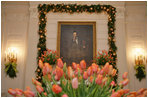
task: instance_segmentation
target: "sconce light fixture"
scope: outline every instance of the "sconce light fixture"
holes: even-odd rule
[[[5,71],[7,75],[11,78],[17,77],[16,76],[16,74],[18,71],[16,67],[17,67],[17,55],[18,51],[17,48],[11,47],[12,48],[8,48],[5,52]]]
[[[17,62],[17,49],[13,47],[12,48],[8,48],[7,52],[6,50],[5,53],[5,62]]]
[[[135,54],[135,67],[134,67],[136,71],[135,77],[136,75],[137,79],[139,79],[140,82],[143,78],[147,77],[146,76],[145,66],[144,62],[146,61],[145,53],[143,49],[141,48],[135,48],[135,52],[134,50]]]

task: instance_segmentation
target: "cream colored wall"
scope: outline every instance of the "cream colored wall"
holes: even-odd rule
[[[2,26],[2,44],[1,53],[2,51],[1,58],[1,77],[2,87],[1,92],[2,90],[2,96],[7,96],[7,92],[8,88],[19,88],[23,89],[24,88],[24,84],[26,69],[25,71],[26,63],[26,55],[27,51],[26,51],[28,46],[27,45],[27,38],[28,28],[29,12],[28,7],[29,9],[29,3],[27,2],[21,2],[23,3],[17,2],[2,2],[2,22],[1,20]],[[9,47],[15,47],[19,50],[19,54],[17,56],[17,64],[18,64],[17,68],[19,71],[18,75],[17,73],[17,78],[11,79],[7,76],[6,78],[6,75],[4,71],[4,56],[5,50]]]
[[[145,79],[143,79],[140,83],[135,76],[135,72],[136,73],[134,69],[135,61],[134,63],[134,58],[133,49],[134,51],[135,47],[142,48],[146,51],[147,51],[147,6],[146,2],[134,2],[136,3],[130,2],[126,2],[126,10],[125,14],[126,20],[126,44],[127,42],[126,48],[127,60],[128,64],[127,62],[129,73],[130,83],[129,88],[130,86],[131,90],[137,90],[143,87],[144,88],[148,87],[147,86],[147,80]],[[146,52],[145,54],[147,54]]]
[[[31,78],[36,76],[34,72],[37,66],[36,58],[37,56],[37,47],[38,39],[39,37],[37,32],[38,30],[38,15],[37,8],[38,4],[49,3],[55,3],[53,4],[61,3],[65,3],[70,4],[68,3],[86,4],[90,5],[91,4],[109,4],[117,8],[116,27],[116,44],[118,48],[117,54],[118,56],[117,66],[119,70],[119,77],[118,81],[122,80],[121,79],[121,75],[126,71],[132,72],[128,69],[130,65],[128,60],[128,62],[127,63],[127,58],[129,54],[126,51],[127,44],[130,43],[126,40],[130,38],[130,34],[131,32],[127,30],[133,30],[128,26],[127,22],[128,22],[132,23],[129,20],[132,15],[131,9],[128,7],[132,7],[131,6],[124,2],[109,2],[105,1],[105,2],[101,1],[101,2],[97,1],[73,2],[71,1],[67,2],[57,1],[59,2],[50,1],[46,2],[31,2],[27,3],[23,2],[23,6],[20,6],[20,3],[18,3],[14,2],[13,4],[9,3],[3,3],[2,6],[2,53],[3,53],[7,45],[6,42],[11,39],[11,36],[19,36],[12,39],[15,41],[19,39],[19,41],[13,43],[17,43],[15,44],[17,45],[22,45],[22,48],[18,46],[21,50],[23,55],[20,56],[20,63],[18,64],[18,68],[20,71],[17,78],[13,80],[9,80],[11,79],[5,77],[5,73],[2,71],[2,88],[2,92],[6,93],[8,88],[12,87],[13,88],[23,88],[26,86],[31,86],[35,91],[35,89],[31,82]],[[96,21],[97,45],[97,50],[101,49],[108,49],[107,40],[107,23],[108,19],[107,14],[103,13],[96,14],[92,14],[84,13],[80,14],[76,13],[71,15],[63,13],[51,13],[51,12],[47,14],[48,21],[47,22],[47,48],[52,49],[56,49],[57,33],[57,25],[58,21]],[[138,85],[134,84],[131,83],[130,85],[125,88],[129,87],[133,89],[137,89],[137,87],[142,85],[143,84]],[[3,71],[4,68],[4,64],[3,59],[2,57],[2,69]],[[131,80],[135,77],[132,75],[130,75],[130,80]],[[8,32],[12,33],[10,37],[8,37]],[[21,21],[17,22],[13,21],[16,20],[17,19]],[[142,39],[146,40],[145,35]],[[129,12],[131,16],[127,16]],[[142,16],[142,15],[138,17],[146,18]],[[145,28],[141,28],[141,30],[143,29],[147,29]],[[138,6],[143,6],[142,4]],[[17,15],[18,17],[13,17]],[[147,10],[145,9],[143,8],[143,10]],[[15,22],[15,26],[13,23]],[[2,56],[3,57],[4,54],[2,54]],[[142,24],[145,25],[146,27],[146,24]],[[145,31],[144,34],[146,33]],[[22,43],[20,42],[23,41]],[[130,73],[133,74],[135,73]],[[15,82],[18,81],[20,82]],[[135,87],[132,86],[134,85]]]

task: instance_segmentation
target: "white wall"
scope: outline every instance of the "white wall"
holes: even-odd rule
[[[125,14],[126,20],[126,43],[127,43],[126,47],[127,53],[126,51],[127,56],[127,60],[128,64],[127,62],[129,73],[130,83],[129,88],[130,86],[131,90],[137,90],[143,87],[144,88],[148,87],[147,86],[147,81],[148,80],[144,79],[140,82],[139,81],[136,77],[135,74],[136,73],[134,69],[135,64],[134,60],[134,56],[133,52],[135,48],[135,47],[142,48],[146,51],[147,51],[147,6],[146,2],[134,2],[136,3],[131,2],[127,2],[126,5],[126,10]],[[145,54],[147,54],[146,52]]]
[[[97,1],[73,2],[69,1],[69,2],[60,1],[56,2],[52,1],[47,1],[49,2],[28,2],[30,3],[24,2],[20,3],[14,2],[13,4],[11,3],[6,2],[2,3],[2,53],[3,53],[5,49],[8,44],[5,44],[10,40],[12,36],[16,36],[13,40],[14,41],[18,40],[19,38],[19,41],[15,42],[11,42],[16,44],[20,48],[22,52],[22,54],[19,59],[20,59],[20,63],[18,64],[18,68],[20,71],[17,78],[13,80],[9,80],[11,79],[5,77],[5,73],[3,71],[4,67],[3,58],[2,59],[2,85],[5,84],[2,87],[2,92],[6,93],[8,88],[12,87],[13,88],[23,88],[26,86],[31,86],[35,91],[35,89],[31,82],[31,78],[36,76],[35,75],[34,71],[36,70],[37,64],[36,60],[37,54],[37,47],[38,39],[39,37],[37,32],[38,30],[38,15],[37,8],[38,4],[49,3],[55,3],[53,4],[61,3],[72,4],[70,3],[85,4],[109,4],[117,8],[116,27],[116,44],[118,48],[117,53],[118,58],[117,65],[117,66],[119,70],[119,82],[121,79],[121,75],[126,71],[132,72],[128,70],[129,66],[131,66],[131,61],[129,61],[126,57],[130,56],[127,52],[126,47],[129,47],[128,44],[130,43],[129,39],[131,38],[130,33],[134,34],[134,30],[133,33],[131,32],[133,28],[130,28],[131,23],[130,19],[133,15],[135,13],[131,12],[133,7],[133,3],[121,2],[109,2],[105,1],[105,2],[101,1],[101,2]],[[53,13],[51,12],[47,14],[47,47],[47,48],[52,49],[56,49],[57,33],[57,22],[60,21],[96,21],[97,45],[97,50],[101,49],[108,49],[107,40],[108,35],[107,32],[107,23],[108,19],[107,14],[103,13],[95,14],[84,13],[80,14],[76,13],[71,15],[67,13]],[[130,73],[130,80],[132,81],[128,87],[131,89],[135,90],[140,87],[142,86],[143,88],[143,83],[147,84],[146,83],[146,81],[143,82],[137,85],[132,83],[134,77],[134,73]],[[144,23],[139,20],[144,27],[137,30],[141,30],[144,29],[144,34],[146,34],[146,23]],[[145,3],[135,3],[137,4],[135,8],[145,5]],[[146,8],[142,7],[144,9],[139,9],[139,11],[144,10],[142,14],[146,14]],[[146,41],[146,35],[141,38],[144,41]],[[138,17],[144,18],[147,19],[142,15]],[[16,20],[16,19],[21,20],[18,22],[13,21]],[[8,33],[12,33],[10,37]],[[20,17],[14,17],[12,16],[17,16],[16,15]],[[15,22],[15,24],[15,25],[12,24]],[[132,18],[135,19],[136,17]],[[4,53],[2,56],[3,57]],[[18,81],[20,82],[15,82]]]
[[[2,71],[1,69],[2,89],[2,96],[6,96],[6,95],[8,88],[19,88],[23,89],[24,87],[25,73],[26,62],[27,38],[28,28],[29,12],[28,7],[29,9],[29,3],[27,2],[21,2],[23,3],[17,2],[2,2],[2,36],[2,44],[1,53],[2,51],[1,58],[1,67]],[[15,47],[19,49],[19,53],[17,56],[18,59],[17,64],[18,64],[17,68],[19,71],[18,75],[17,73],[17,78],[13,79],[12,79],[7,76],[6,78],[6,75],[4,71],[4,56],[5,50],[9,47]]]

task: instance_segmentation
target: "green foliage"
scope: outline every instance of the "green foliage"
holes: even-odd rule
[[[135,76],[139,79],[140,82],[144,77],[145,79],[146,75],[145,67],[142,63],[141,65],[137,65],[134,67],[136,71],[136,72]]]
[[[16,77],[16,73],[19,71],[16,69],[17,65],[17,64],[13,62],[8,62],[10,63],[6,63],[5,66],[5,71],[7,75],[11,78],[12,78]]]
[[[38,45],[37,46],[38,50],[37,63],[39,59],[43,53],[43,51],[46,51],[46,34],[47,30],[45,29],[46,27],[47,18],[46,15],[48,12],[54,12],[54,13],[58,12],[71,13],[69,14],[78,13],[86,12],[91,13],[97,13],[106,12],[108,15],[108,38],[109,50],[108,54],[112,56],[110,57],[113,57],[113,62],[112,64],[115,69],[116,67],[117,53],[116,55],[117,48],[115,42],[115,24],[116,18],[115,20],[116,14],[115,16],[116,10],[116,8],[110,5],[102,5],[98,4],[94,5],[85,5],[69,4],[55,4],[57,5],[53,4],[39,4],[38,8],[39,16],[39,28],[38,32],[39,36],[40,36]],[[41,76],[41,74],[42,73],[38,72],[38,76]],[[40,79],[36,79],[40,81],[42,80]],[[39,67],[36,69],[40,69]]]
[[[45,62],[51,64],[49,65],[53,65],[56,64],[58,57],[56,51],[51,50],[47,49],[47,51],[44,51],[44,55],[41,56],[41,58],[43,62],[44,64]]]

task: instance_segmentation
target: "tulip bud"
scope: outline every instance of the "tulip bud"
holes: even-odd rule
[[[41,86],[37,85],[36,87],[37,91],[41,94],[44,90]]]
[[[47,96],[47,94],[48,93],[44,92],[44,95]]]
[[[41,85],[39,86],[43,85],[38,81],[36,79],[32,78],[32,83],[35,85]]]
[[[68,77],[71,78],[73,74],[73,71],[70,65],[68,68]]]
[[[39,66],[42,70],[43,66],[43,63],[41,59],[39,61]]]
[[[85,69],[86,67],[86,63],[83,59],[80,63],[80,65],[81,69]]]
[[[125,79],[118,84],[121,85],[126,86],[128,84],[129,80],[130,79]]]
[[[117,70],[113,69],[112,72],[112,73],[113,78],[116,74]]]
[[[75,89],[79,88],[78,87],[78,79],[77,78],[73,78],[72,83],[72,87]]]
[[[61,59],[60,57],[58,60],[57,58],[57,66],[61,68],[63,68],[63,64],[64,65],[62,60]]]
[[[126,79],[128,74],[129,73],[125,72],[124,73],[122,76],[123,79]]]
[[[121,97],[119,93],[117,92],[113,92],[115,93],[112,93],[111,97]]]
[[[16,92],[16,96],[21,97],[23,95],[23,91],[20,89],[16,88],[15,90]]]
[[[53,66],[49,65],[49,63],[44,63],[43,70],[43,76],[47,74],[52,72],[52,67]]]
[[[92,77],[94,76],[90,76],[89,80],[92,84],[94,78]]]
[[[107,74],[109,70],[109,63],[107,62],[103,68],[103,71]]]

